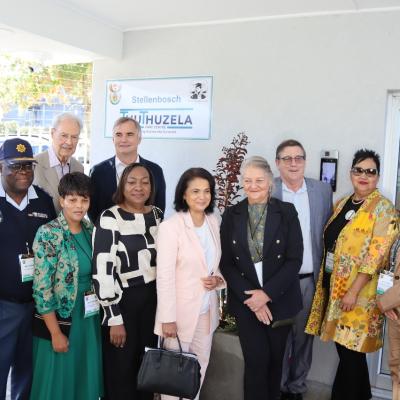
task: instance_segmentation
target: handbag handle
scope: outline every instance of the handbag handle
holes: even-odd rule
[[[178,334],[176,334],[176,338],[178,342],[179,347],[179,351],[181,355],[183,353],[182,348],[180,340]],[[166,338],[162,337],[161,336],[160,347],[160,348],[166,350],[164,347],[164,339]]]
[[[183,354],[183,352],[180,340],[178,334],[176,334],[176,338],[178,342],[179,348],[180,359],[179,366],[179,370],[182,370],[183,366],[184,358],[182,352]],[[160,349],[162,350],[166,350],[164,347],[164,337],[162,337],[160,343]],[[159,362],[161,358],[161,350],[159,353]]]
[[[178,334],[176,334],[176,338],[178,342],[179,348],[180,358],[179,369],[181,370],[183,367],[183,352],[180,340]],[[166,339],[162,336],[160,341],[159,348],[161,350],[166,350],[164,347],[164,339]],[[163,352],[159,351],[159,356],[158,361],[160,364],[162,353]],[[183,400],[183,398],[179,396],[179,400]]]

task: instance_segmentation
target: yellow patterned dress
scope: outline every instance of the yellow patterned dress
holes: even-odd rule
[[[375,190],[366,199],[353,218],[342,230],[337,239],[334,254],[334,265],[330,280],[330,287],[329,292],[322,284],[324,266],[322,264],[311,311],[305,331],[306,333],[320,336],[321,340],[326,341],[332,340],[349,349],[360,352],[373,352],[382,347],[382,329],[384,317],[376,306],[376,288],[380,270],[386,266],[391,245],[398,234],[398,214],[391,202]],[[342,297],[351,286],[358,273],[365,273],[370,275],[370,280],[359,293],[355,307],[352,311],[342,311],[340,307]],[[327,226],[335,219],[350,197],[346,197],[338,202]]]

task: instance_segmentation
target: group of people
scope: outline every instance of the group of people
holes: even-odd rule
[[[388,317],[391,346],[390,363],[393,380],[393,399],[400,399],[399,353],[400,331],[397,308],[400,304],[400,243],[397,211],[391,202],[379,193],[380,158],[374,151],[362,149],[356,152],[349,171],[354,192],[332,206],[332,190],[328,184],[305,177],[306,153],[301,143],[288,139],[277,146],[275,161],[280,176],[275,179],[267,159],[257,156],[248,158],[242,164],[240,177],[245,199],[224,211],[221,222],[215,208],[215,180],[205,168],[190,168],[181,175],[175,190],[173,215],[164,220],[165,200],[165,180],[160,166],[138,155],[141,136],[140,124],[128,117],[119,118],[112,127],[115,156],[93,167],[90,177],[84,175],[82,165],[73,158],[82,124],[73,114],[62,114],[55,121],[51,132],[52,144],[48,150],[34,157],[30,143],[19,138],[6,140],[0,148],[0,243],[3,260],[0,287],[0,399],[4,399],[9,373],[12,400],[32,399],[98,400],[153,399],[153,394],[137,391],[136,379],[145,347],[157,347],[157,337],[164,337],[165,348],[178,349],[178,336],[183,349],[198,355],[203,383],[209,361],[213,334],[219,323],[218,289],[228,288],[228,311],[235,317],[244,358],[244,400],[302,400],[312,359],[313,336],[334,341],[340,359],[330,397],[334,400],[366,400],[372,397],[365,354],[382,347],[384,314]],[[387,290],[377,295],[379,273],[386,269],[395,273]],[[162,400],[175,398],[162,394]]]

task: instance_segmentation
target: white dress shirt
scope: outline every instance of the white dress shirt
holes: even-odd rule
[[[23,199],[20,204],[16,203],[5,191],[2,184],[0,178],[0,197],[5,197],[7,202],[9,203],[20,211],[22,211],[26,208],[29,203],[29,199],[30,200],[38,198],[37,194],[33,186],[29,186],[27,193]]]
[[[49,163],[50,167],[55,169],[59,180],[66,174],[70,172],[70,164],[71,158],[69,158],[65,164],[62,164],[55,153],[55,152],[52,146],[48,147]]]
[[[282,181],[282,197],[283,201],[292,203],[296,209],[300,223],[303,239],[304,250],[303,257],[303,262],[299,274],[305,274],[312,273],[313,271],[312,243],[311,238],[310,215],[310,209],[307,188],[305,180],[303,180],[303,184],[299,190],[295,192],[290,189]]]
[[[215,244],[213,240],[212,234],[210,228],[205,220],[202,226],[194,228],[197,236],[200,242],[202,248],[204,252],[206,262],[208,270],[208,275],[210,276],[215,262],[216,252]],[[210,305],[211,292],[207,290],[203,296],[202,305],[200,311],[200,315],[208,312]]]
[[[124,163],[116,156],[115,155],[115,160],[116,176],[117,186],[118,184],[124,170],[127,166],[128,165]],[[138,154],[135,163],[139,163],[140,162],[140,158]]]

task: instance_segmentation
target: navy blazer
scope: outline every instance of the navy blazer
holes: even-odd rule
[[[263,287],[259,283],[249,249],[247,236],[248,224],[248,203],[247,199],[227,209],[223,215],[221,227],[221,239],[222,255],[220,268],[228,286],[228,306],[229,312],[236,316],[244,312],[251,312],[249,308],[242,303],[249,297],[243,293],[247,290],[263,289],[272,300],[268,305],[271,311],[274,321],[294,317],[302,308],[302,300],[298,273],[302,263],[303,249],[303,243],[300,225],[295,208],[292,204],[271,198],[268,205],[266,218],[263,251]]]
[[[90,176],[94,191],[88,213],[91,220],[94,224],[102,211],[109,208],[114,205],[112,197],[117,188],[116,170],[115,163],[115,156],[94,166],[90,172]],[[157,164],[140,157],[140,162],[149,168],[153,174],[155,187],[155,198],[154,205],[161,209],[164,213],[165,209],[165,194],[166,186],[162,168]]]

